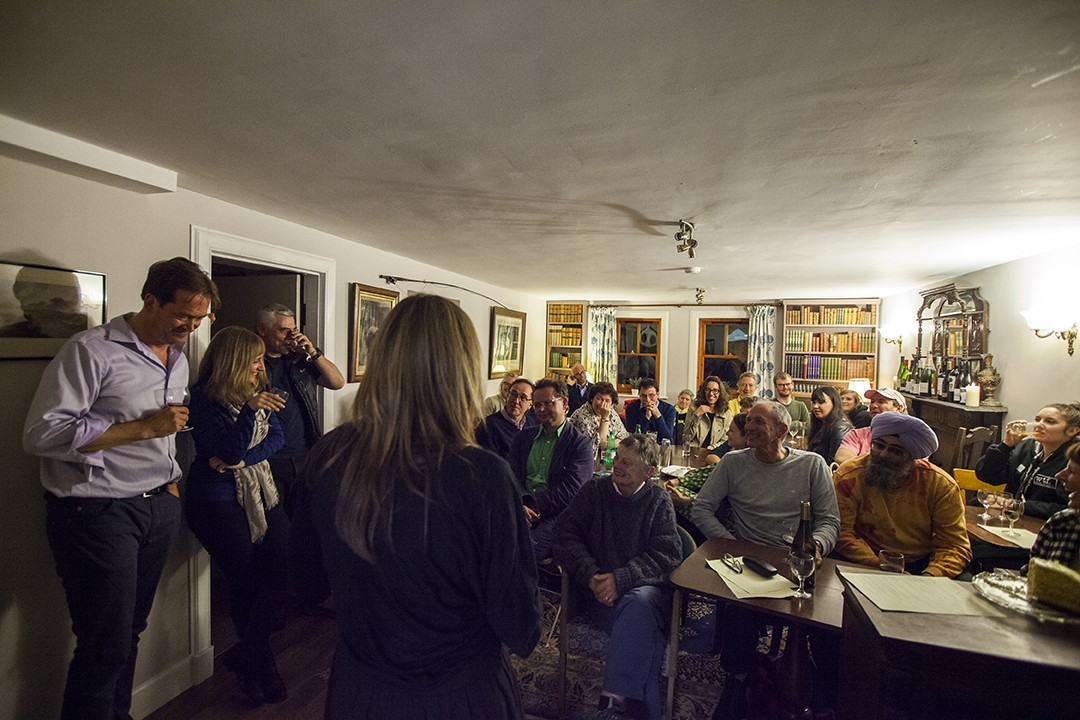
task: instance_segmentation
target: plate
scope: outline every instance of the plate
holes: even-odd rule
[[[981,572],[972,579],[972,585],[981,596],[995,604],[1045,622],[1074,625],[1080,626],[1080,617],[1075,616],[1028,598],[1026,578],[999,569],[992,572]]]
[[[692,468],[685,466],[672,465],[661,468],[661,473],[671,477],[680,478],[692,469]]]

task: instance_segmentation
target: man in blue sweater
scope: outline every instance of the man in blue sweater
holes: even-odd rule
[[[666,625],[671,609],[671,592],[662,585],[682,559],[681,544],[676,528],[674,510],[668,493],[650,480],[659,462],[659,447],[651,438],[637,433],[622,440],[617,449],[611,478],[601,476],[586,484],[556,522],[553,543],[554,558],[571,579],[574,588],[585,595],[590,616],[597,625],[610,635],[598,717],[658,720],[663,715],[658,684],[666,642]]]
[[[625,427],[632,432],[648,433],[653,431],[657,436],[657,440],[672,439],[676,413],[673,405],[659,399],[658,383],[649,377],[640,382],[638,394],[640,400],[628,404],[626,408],[626,418]]]

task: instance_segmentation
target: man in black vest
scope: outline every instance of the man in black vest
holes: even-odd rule
[[[592,384],[588,379],[588,375],[583,365],[579,363],[571,367],[571,377],[573,382],[568,385],[568,415],[573,413],[579,407],[586,402],[588,391]]]

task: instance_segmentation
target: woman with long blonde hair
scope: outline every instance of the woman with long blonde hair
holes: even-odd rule
[[[200,364],[198,377],[191,394],[190,419],[196,454],[186,480],[187,523],[222,571],[229,585],[230,612],[239,642],[224,654],[225,665],[236,673],[241,689],[253,702],[280,702],[288,696],[269,645],[270,635],[283,619],[287,583],[282,569],[287,561],[288,525],[267,460],[285,444],[277,413],[287,402],[277,395],[261,390],[267,381],[263,365],[264,343],[254,332],[234,325],[220,330],[213,337]]]
[[[293,519],[294,550],[317,546],[334,595],[340,635],[327,692],[326,719],[348,718],[522,718],[517,682],[502,645],[521,656],[529,655],[539,638],[539,600],[533,552],[519,492],[505,460],[476,446],[474,430],[480,420],[481,350],[470,319],[459,307],[436,295],[409,296],[390,312],[376,336],[349,421],[323,437],[309,455],[305,485]],[[319,558],[293,557],[296,571],[317,567]]]

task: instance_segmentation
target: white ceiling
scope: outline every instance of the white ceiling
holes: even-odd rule
[[[1080,1],[881,2],[513,2],[482,0],[456,2],[73,1],[5,0],[0,5],[0,113],[176,170],[186,188],[507,287],[552,297],[689,302],[700,285],[708,302],[790,297],[881,295],[1052,248],[1080,238]],[[697,223],[698,259],[677,253],[672,236],[681,217]],[[678,271],[688,264],[703,267],[700,276]]]

